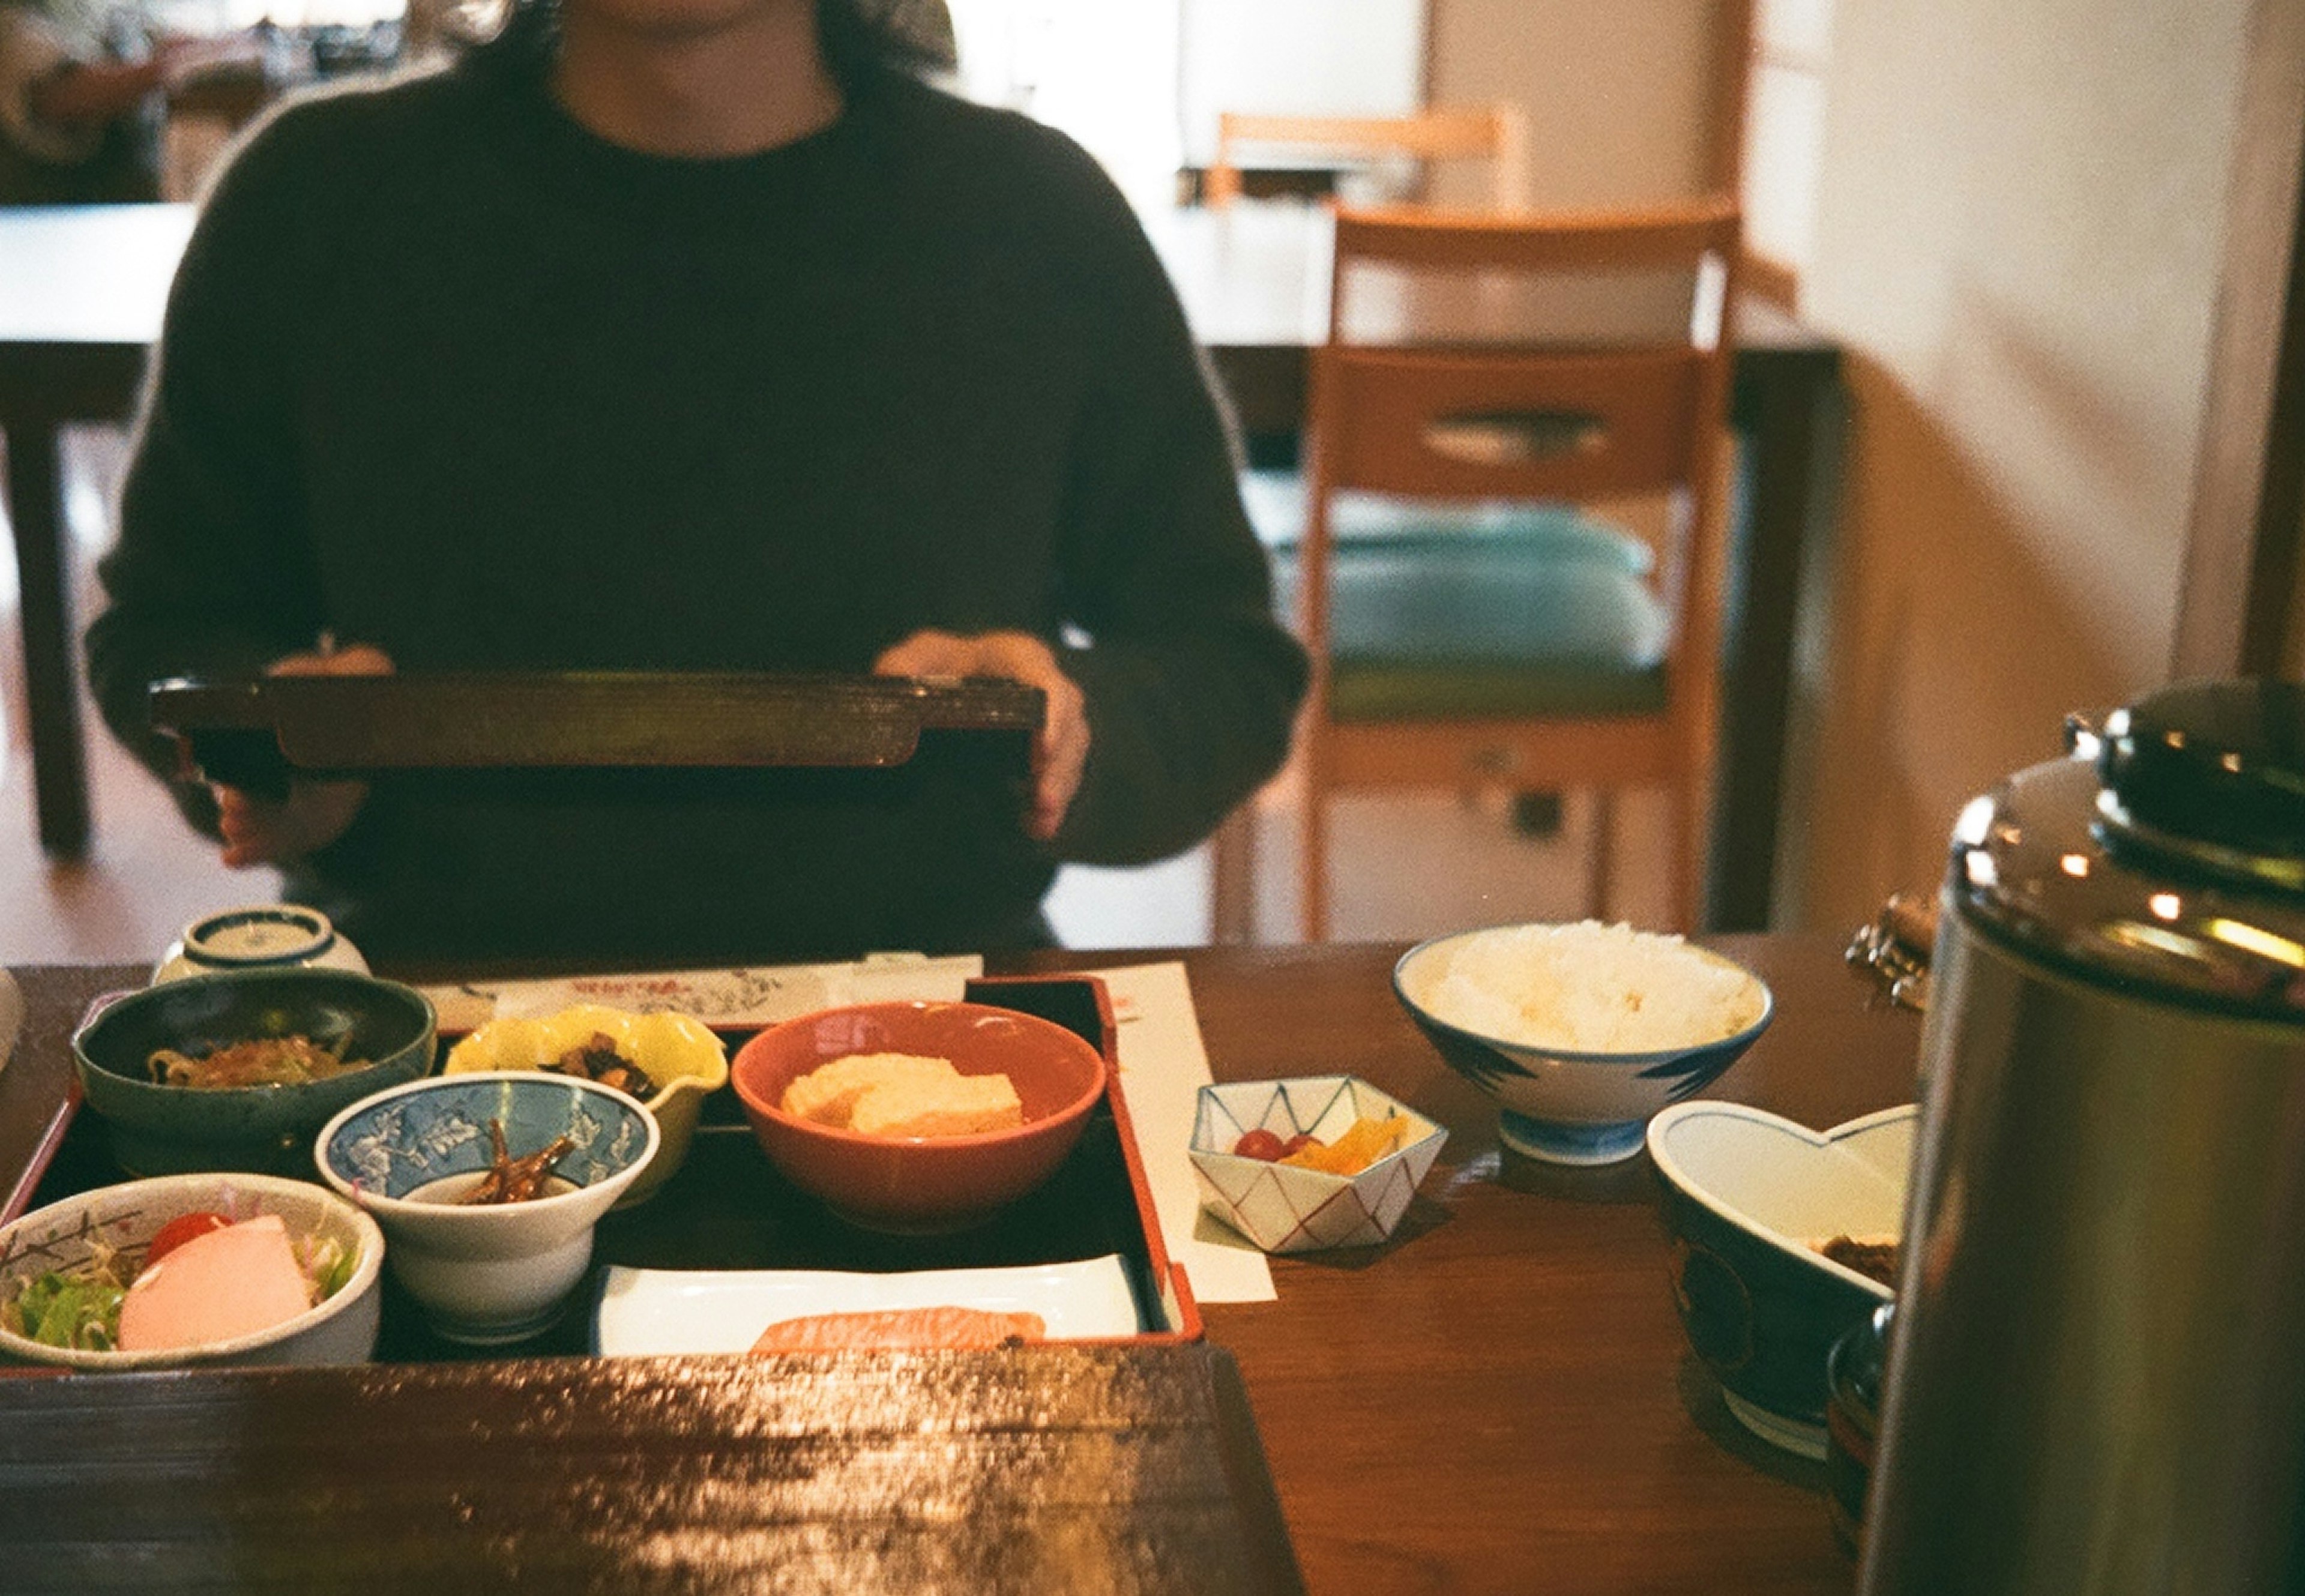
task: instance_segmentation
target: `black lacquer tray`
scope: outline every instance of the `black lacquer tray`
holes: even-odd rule
[[[150,725],[180,738],[207,778],[268,796],[283,791],[291,774],[354,775],[404,770],[890,768],[941,743],[993,735],[1023,750],[1046,713],[1041,690],[999,679],[932,680],[865,675],[600,672],[264,677],[225,680],[179,678],[149,688]]]
[[[870,1272],[1028,1266],[1118,1255],[1136,1303],[1139,1342],[1197,1341],[1203,1328],[1187,1281],[1169,1262],[1122,1099],[1110,1085],[1075,1149],[1050,1181],[981,1227],[938,1237],[895,1235],[859,1228],[793,1185],[767,1161],[727,1086],[708,1099],[683,1167],[648,1201],[602,1218],[587,1278],[554,1324],[534,1337],[501,1346],[476,1347],[440,1339],[386,1271],[378,1362],[424,1363],[587,1354],[591,1351],[591,1313],[608,1266],[677,1269],[824,1269]],[[1074,1030],[1114,1061],[1113,1025],[1102,983],[1093,977],[991,978],[969,983],[968,999],[1017,1009]],[[102,1122],[91,1112],[73,1111],[25,1207],[27,1211],[87,1190],[132,1178],[111,1157]],[[723,1037],[733,1047],[746,1032]]]

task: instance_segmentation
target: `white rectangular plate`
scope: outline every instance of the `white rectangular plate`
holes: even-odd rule
[[[1141,1332],[1136,1307],[1120,1257],[1112,1254],[1084,1261],[1023,1267],[879,1274],[791,1270],[689,1271],[608,1268],[594,1324],[594,1351],[603,1356],[746,1353],[770,1323],[818,1314],[957,1306],[990,1312],[1039,1313],[1050,1340],[1129,1337]]]

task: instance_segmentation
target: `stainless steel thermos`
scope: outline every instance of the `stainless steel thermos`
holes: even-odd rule
[[[2021,1592],[2223,1594],[2305,1591],[2305,687],[2236,681],[2172,687],[2071,734],[2071,757],[2021,771],[1969,806],[1955,828],[1934,949],[1922,1054],[1922,1108],[1861,1581],[1867,1596]]]

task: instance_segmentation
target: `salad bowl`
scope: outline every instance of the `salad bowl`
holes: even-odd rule
[[[364,1363],[373,1353],[378,1329],[384,1238],[376,1224],[351,1202],[309,1182],[256,1175],[205,1173],[149,1178],[91,1190],[30,1213],[0,1229],[0,1359],[98,1372],[225,1364],[299,1364]],[[174,1220],[197,1214],[216,1214],[237,1221],[269,1213],[283,1219],[299,1262],[319,1301],[302,1314],[261,1331],[187,1347],[125,1352],[55,1345],[29,1335],[19,1315],[25,1291],[47,1275],[81,1291],[106,1277],[123,1286],[140,1270],[157,1235]]]

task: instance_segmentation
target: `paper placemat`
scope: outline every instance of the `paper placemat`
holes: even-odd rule
[[[1167,1250],[1187,1268],[1195,1298],[1203,1303],[1274,1300],[1276,1294],[1266,1256],[1222,1225],[1203,1216],[1188,1155],[1199,1087],[1212,1080],[1182,962],[1085,971],[1105,981],[1115,1014],[1119,1077]],[[581,1002],[642,1011],[676,1009],[719,1027],[762,1026],[827,1007],[853,1003],[899,1000],[961,1001],[968,981],[983,973],[981,956],[871,955],[856,963],[592,976],[438,986],[424,989],[444,1031],[465,1031],[497,1016],[547,1014]]]
[[[577,1004],[592,1003],[639,1012],[677,1011],[715,1027],[761,1027],[829,1007],[883,1001],[962,1001],[967,981],[982,975],[982,959],[974,955],[934,957],[906,953],[872,955],[854,963],[581,976],[545,980],[480,982],[421,988],[434,1006],[443,1031],[467,1030],[495,1017],[546,1015]]]
[[[1216,1220],[1204,1219],[1189,1156],[1199,1087],[1212,1082],[1185,968],[1181,961],[1085,972],[1105,981],[1116,1020],[1119,1080],[1168,1252],[1185,1266],[1199,1303],[1272,1301],[1277,1296],[1267,1256]]]

